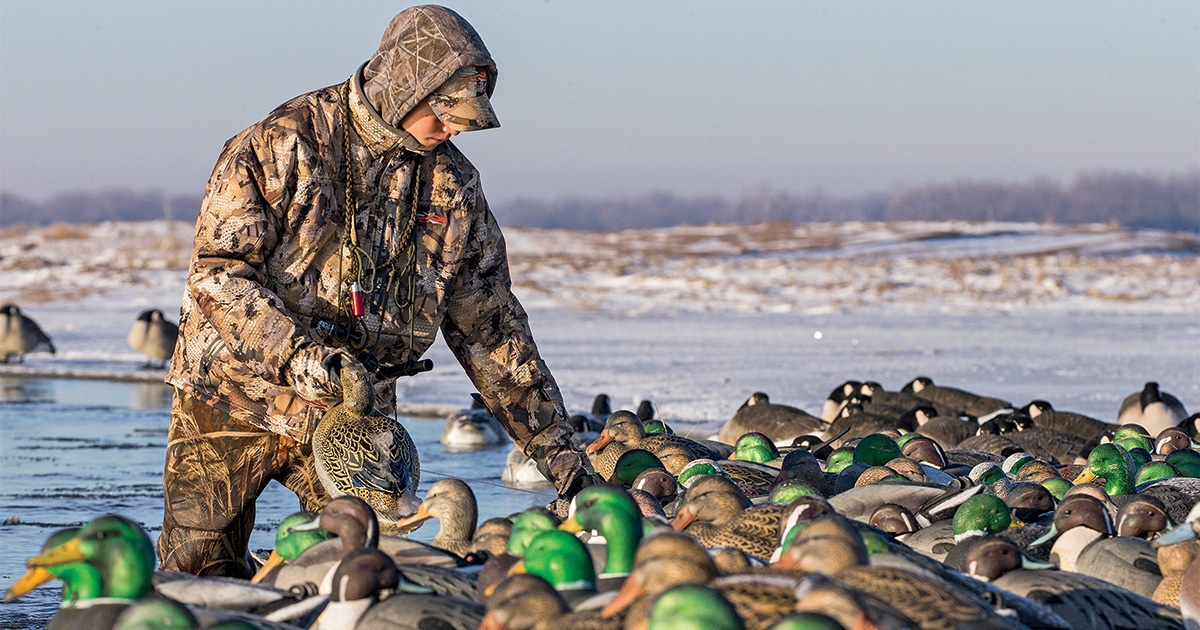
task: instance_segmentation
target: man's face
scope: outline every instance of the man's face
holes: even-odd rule
[[[445,125],[435,114],[427,101],[422,100],[419,105],[403,117],[400,122],[401,128],[410,134],[420,143],[423,150],[430,150],[460,132]]]

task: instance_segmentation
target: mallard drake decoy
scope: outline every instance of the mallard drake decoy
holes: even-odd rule
[[[312,546],[331,538],[335,535],[323,529],[306,529],[294,531],[291,529],[296,525],[312,523],[319,519],[319,513],[302,511],[290,515],[282,520],[276,531],[275,546],[264,563],[251,579],[252,583],[264,582],[273,586],[275,578],[271,577],[277,570],[276,568],[285,563],[295,561],[301,554]]]
[[[435,627],[447,630],[477,630],[486,610],[481,603],[460,598],[432,593],[426,588],[408,583],[389,556],[375,548],[360,548],[347,555],[332,576],[333,587],[329,604],[321,614],[316,627],[322,630],[377,630],[385,628],[395,630],[422,630]]]
[[[597,579],[592,554],[575,535],[563,530],[556,529],[541,533],[530,541],[521,560],[510,569],[509,574],[526,572],[535,575],[549,582],[564,598],[573,609],[580,607],[583,602],[597,595]]]
[[[762,392],[755,392],[741,406],[730,419],[723,424],[718,433],[717,439],[727,444],[734,444],[744,433],[755,432],[763,434],[773,442],[790,441],[796,437],[802,435],[822,432],[828,428],[828,423],[820,418],[793,406],[778,404],[770,402],[768,395]]]
[[[704,546],[715,547],[733,546],[741,549],[747,553],[765,559],[771,555],[777,543],[781,518],[787,506],[780,504],[765,504],[751,507],[745,495],[729,480],[715,475],[707,475],[697,478],[681,498],[683,502],[671,524],[678,531],[684,531],[696,537]]]
[[[1118,411],[1118,425],[1136,424],[1143,426],[1152,435],[1157,435],[1166,428],[1179,425],[1189,416],[1183,404],[1175,396],[1161,390],[1158,382],[1146,382],[1142,390],[1129,395],[1123,401]]]
[[[451,478],[435,481],[429,488],[424,499],[411,515],[400,520],[396,524],[397,529],[408,532],[430,518],[438,519],[439,531],[430,542],[432,546],[449,552],[461,557],[467,556],[473,549],[473,541],[478,515],[477,501],[471,488],[462,480]]]
[[[1177,629],[1182,626],[1182,619],[1178,610],[1160,604],[1103,580],[1068,571],[1021,569],[1020,553],[1010,541],[997,537],[989,539],[978,539],[967,554],[968,573],[978,579],[989,580],[995,585],[1048,606],[1074,628],[1095,628],[1100,630]],[[1004,553],[998,552],[999,548],[1008,550]]]
[[[390,534],[399,520],[413,513],[420,502],[415,496],[421,474],[417,451],[410,435],[396,420],[373,411],[373,390],[366,370],[343,368],[340,375],[345,399],[327,411],[317,425],[312,439],[317,475],[325,489],[333,497],[349,495],[361,498],[374,509],[381,527]]]
[[[919,376],[902,387],[900,392],[909,393],[959,411],[958,415],[963,415],[975,418],[982,418],[1001,411],[1013,409],[1013,405],[1009,402],[1001,399],[982,396],[956,388],[936,385],[929,377]]]
[[[14,356],[19,362],[23,362],[24,355],[41,349],[55,355],[56,350],[51,340],[33,320],[23,314],[17,306],[12,304],[7,304],[0,308],[0,359],[7,364]]]
[[[1102,478],[1104,482],[1104,491],[1111,496],[1128,494],[1134,491],[1134,463],[1127,450],[1116,444],[1109,444],[1101,444],[1092,450],[1087,459],[1087,467],[1073,480],[1073,484],[1078,485],[1095,481]]]
[[[611,590],[605,581],[623,581],[632,568],[635,551],[642,538],[643,532],[641,511],[631,496],[622,487],[610,485],[596,485],[583,489],[572,501],[569,517],[558,528],[571,533],[589,530],[597,532],[605,539],[606,557],[604,565],[598,573],[597,589],[602,590]]]
[[[175,349],[179,331],[177,325],[165,319],[164,314],[159,309],[148,309],[139,314],[127,337],[127,343],[131,348],[148,357],[146,368],[152,367],[154,362],[158,362],[158,367],[163,367],[171,359]]]
[[[104,596],[105,580],[98,569],[83,561],[75,561],[32,567],[5,592],[4,603],[9,603],[23,596],[39,586],[55,578],[62,580],[63,584],[61,603],[50,624],[49,628],[62,629],[82,627],[108,628],[128,605],[129,601],[121,600],[108,603],[95,601]],[[72,527],[55,531],[42,546],[42,553],[52,550],[75,538],[80,528]]]
[[[503,428],[483,402],[482,398],[477,394],[473,394],[473,401],[470,408],[451,414],[446,420],[439,442],[447,448],[469,450],[478,449],[505,444],[507,440],[507,435]]]
[[[758,463],[768,465],[777,469],[782,467],[782,458],[778,448],[769,437],[760,432],[750,431],[739,436],[734,444],[734,453],[727,459],[732,460]]]
[[[697,584],[687,584],[674,587],[664,592],[656,599],[651,608],[647,626],[648,630],[668,630],[691,627],[709,630],[742,630],[746,627],[732,605],[718,590]]]

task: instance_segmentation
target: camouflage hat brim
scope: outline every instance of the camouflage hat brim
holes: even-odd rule
[[[469,67],[460,70],[450,79],[431,94],[427,100],[434,112],[445,125],[461,132],[495,128],[500,126],[487,94],[487,72],[483,68]]]

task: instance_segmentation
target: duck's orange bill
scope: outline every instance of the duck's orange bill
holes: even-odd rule
[[[597,452],[614,440],[612,436],[605,428],[594,441],[586,447],[586,453],[592,453]]]
[[[399,529],[403,529],[411,527],[415,529],[415,526],[433,517],[427,510],[424,502],[422,502],[414,513],[398,521],[393,527]]]
[[[269,575],[273,569],[284,562],[284,558],[273,549],[268,558],[263,565],[250,580],[253,583],[259,583]]]
[[[613,598],[602,608],[601,613],[603,617],[610,618],[625,609],[641,596],[647,592],[645,588],[632,576],[627,577],[621,588]]]
[[[9,603],[54,578],[54,576],[47,569],[40,567],[36,567],[30,569],[14,584],[6,591],[3,599],[4,603]]]
[[[671,524],[676,531],[682,531],[691,523],[696,520],[697,516],[688,505],[684,505],[677,513]]]

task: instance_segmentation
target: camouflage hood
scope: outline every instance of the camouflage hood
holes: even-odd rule
[[[464,66],[481,66],[488,71],[487,92],[490,97],[496,81],[495,63],[479,35],[468,22],[452,10],[437,5],[424,5],[406,9],[394,17],[385,32],[379,47],[363,70],[363,90],[368,100],[388,124],[397,127],[404,116]]]

